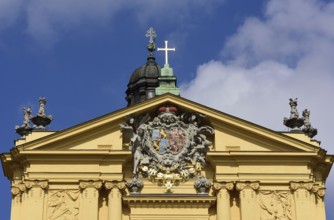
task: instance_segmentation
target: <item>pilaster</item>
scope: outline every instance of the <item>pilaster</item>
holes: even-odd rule
[[[97,220],[98,218],[98,205],[99,189],[100,189],[102,185],[102,181],[98,180],[91,180],[85,181],[87,180],[81,180],[79,183],[79,187],[81,191],[80,211],[79,215],[79,219],[82,220]]]
[[[24,220],[22,216],[23,216],[22,214],[24,210],[23,209],[22,197],[22,193],[24,193],[26,189],[25,185],[22,183],[21,183],[14,186],[13,185],[11,191],[12,195],[12,199],[11,216],[11,220]]]
[[[316,216],[315,215],[315,201],[313,196],[312,195],[312,190],[314,186],[314,182],[290,182],[290,188],[293,193],[294,197],[296,215],[296,219],[310,220],[315,219],[321,219]]]
[[[45,207],[44,209],[46,191],[48,187],[48,181],[46,180],[26,180],[24,183],[26,189],[22,196],[22,205],[24,206],[24,210],[23,219],[26,220],[43,220],[44,213],[45,211]]]
[[[325,207],[324,202],[325,190],[324,186],[318,185],[319,184],[312,186],[312,192],[314,193],[315,201],[315,211],[317,219],[324,220],[326,219]]]
[[[247,181],[245,182],[237,182],[236,185],[236,189],[241,192],[240,193],[240,197],[241,215],[242,220],[250,220],[259,219],[257,209],[258,205],[257,202],[257,191],[260,187],[260,185],[258,181],[250,182],[251,181]]]
[[[122,196],[121,189],[122,191],[125,187],[125,183],[122,181],[106,181],[105,183],[105,187],[108,191],[109,189],[108,200],[108,220],[121,220],[122,218]]]
[[[217,196],[217,220],[230,220],[231,218],[230,195],[230,191],[233,190],[234,186],[233,182],[216,182],[213,184],[213,188],[216,192]]]

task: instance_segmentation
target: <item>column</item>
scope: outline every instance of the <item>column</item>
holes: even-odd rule
[[[290,188],[293,194],[294,198],[296,217],[296,219],[309,220],[320,219],[314,215],[315,211],[315,204],[314,199],[311,203],[312,198],[310,192],[312,190],[314,183],[312,182],[290,182]]]
[[[98,218],[98,207],[99,189],[100,189],[102,185],[102,181],[98,180],[91,180],[85,181],[87,180],[83,181],[79,181],[79,187],[81,191],[81,196],[79,214],[79,219],[82,220],[97,220]]]
[[[108,220],[121,220],[122,218],[122,196],[121,189],[122,191],[125,187],[125,183],[121,181],[106,181],[105,184],[105,188],[108,190],[110,190],[108,196]]]
[[[48,186],[48,181],[46,180],[28,180],[24,182],[26,189],[25,195],[23,196],[24,216],[23,214],[25,220],[43,220],[43,216],[45,211],[44,207],[45,195],[45,191],[47,190]]]
[[[230,211],[231,213],[230,206],[230,193],[229,191],[233,190],[234,186],[233,182],[216,182],[213,184],[213,188],[216,192],[217,196],[217,205],[216,203],[217,209],[217,220],[231,220],[231,218]]]
[[[257,197],[257,190],[259,189],[260,185],[258,181],[253,182],[247,181],[245,182],[237,182],[236,185],[236,189],[241,192],[240,193],[240,198],[241,218],[243,220],[252,220],[259,219],[258,214],[259,213],[257,209],[258,208]]]

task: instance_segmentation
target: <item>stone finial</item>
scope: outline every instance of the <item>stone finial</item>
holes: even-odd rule
[[[36,116],[32,117],[31,118],[32,123],[35,125],[34,128],[34,130],[46,130],[46,126],[50,124],[53,119],[53,116],[51,115],[46,115],[45,111],[46,99],[45,97],[40,97],[39,100],[39,108],[38,113]]]
[[[24,136],[28,134],[28,133],[32,131],[32,127],[30,126],[31,114],[31,108],[29,107],[24,107],[23,110],[24,118],[21,126],[15,126],[15,130],[19,135]]]
[[[310,117],[310,111],[307,109],[305,109],[302,114],[303,117],[302,118],[304,121],[304,128],[302,130],[308,137],[313,138],[316,134],[317,136],[317,129],[312,127],[309,117]]]
[[[199,176],[197,181],[194,182],[194,186],[198,193],[199,194],[208,194],[209,191],[212,185],[212,183],[207,179],[203,176]]]
[[[291,108],[290,112],[290,116],[289,118],[285,117],[284,118],[283,124],[292,129],[293,130],[300,130],[300,127],[303,126],[304,122],[305,121],[301,118],[299,118],[299,114],[297,108],[297,103],[298,99],[296,97],[295,99],[291,98],[289,100],[289,104]]]
[[[131,195],[132,194],[140,194],[141,191],[144,185],[143,182],[137,179],[133,179],[131,180],[126,182],[126,184],[125,184],[128,189]]]

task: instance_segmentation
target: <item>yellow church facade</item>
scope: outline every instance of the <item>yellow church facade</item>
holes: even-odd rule
[[[325,189],[324,185],[334,159],[312,139],[303,133],[285,132],[276,132],[260,126],[174,95],[167,93],[58,132],[44,131],[33,131],[17,141],[11,151],[1,155],[4,173],[11,182],[12,198],[11,220],[160,220],[174,219],[211,220],[267,220],[271,219],[290,220],[326,220],[324,203]],[[138,121],[136,129],[130,122]]]

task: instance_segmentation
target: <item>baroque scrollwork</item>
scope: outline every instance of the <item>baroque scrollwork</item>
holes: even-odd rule
[[[171,106],[164,106],[159,108],[159,112],[157,116],[152,119],[148,114],[135,117],[130,115],[127,123],[121,125],[123,135],[130,134],[130,142],[126,144],[132,152],[133,160],[133,178],[137,179],[139,175],[149,178],[150,180],[166,187],[167,191],[170,191],[172,186],[199,175],[202,167],[206,165],[205,158],[209,147],[212,143],[208,140],[206,135],[213,135],[214,129],[207,125],[202,125],[202,120],[206,117],[198,113],[178,113],[178,108]]]
[[[273,219],[282,220],[291,220],[292,218],[291,201],[291,196],[290,192],[270,191],[261,191],[259,194],[260,202],[260,206],[262,209],[261,216],[261,220],[269,220]]]
[[[59,190],[51,192],[51,194],[48,200],[48,204],[47,219],[50,220],[64,220],[62,219],[71,220],[78,220],[79,210],[79,205],[78,200],[79,194],[79,190]]]

